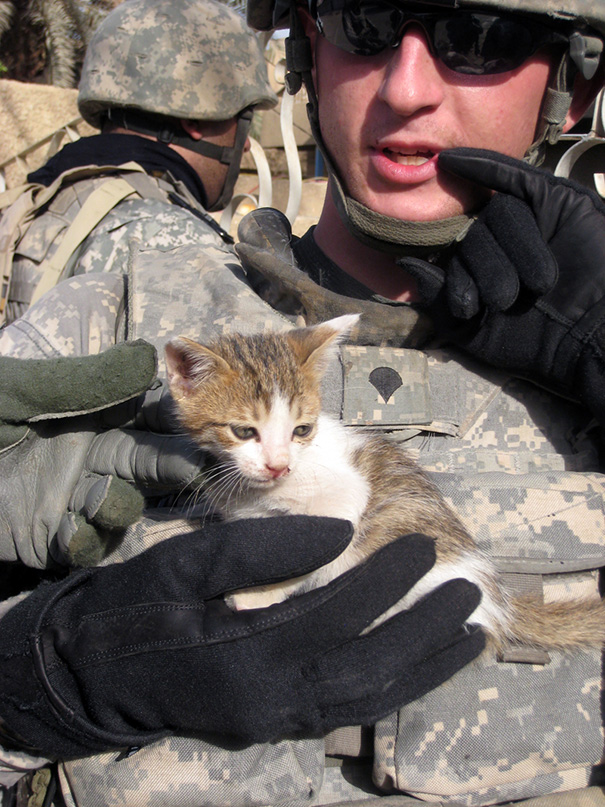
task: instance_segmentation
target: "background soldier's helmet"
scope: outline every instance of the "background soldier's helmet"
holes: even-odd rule
[[[197,120],[228,120],[247,107],[269,108],[275,105],[276,99],[267,81],[266,69],[258,40],[237,13],[214,0],[128,0],[111,12],[96,30],[88,47],[82,70],[78,99],[80,111],[85,120],[97,128],[101,128],[104,111],[116,107],[131,108],[158,115]]]

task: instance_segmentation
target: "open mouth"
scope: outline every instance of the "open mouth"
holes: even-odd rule
[[[424,165],[432,159],[434,155],[432,152],[426,152],[404,153],[392,150],[384,147],[383,152],[388,159],[401,165],[418,166]]]

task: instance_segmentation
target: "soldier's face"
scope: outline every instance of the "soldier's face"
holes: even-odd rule
[[[533,141],[552,64],[546,54],[538,54],[513,71],[496,75],[463,75],[450,70],[431,54],[423,29],[417,23],[408,27],[399,46],[369,57],[350,54],[336,47],[317,34],[311,21],[307,20],[307,32],[313,41],[315,60],[315,84],[318,92],[320,125],[325,142],[352,197],[377,212],[406,220],[425,221],[449,217],[474,209],[485,198],[485,192],[448,174],[437,167],[438,152],[452,147],[474,147],[496,150],[520,159]]]

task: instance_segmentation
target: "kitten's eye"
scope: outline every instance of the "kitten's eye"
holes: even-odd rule
[[[234,435],[240,440],[249,440],[254,438],[258,436],[258,432],[254,427],[246,426],[231,426],[231,429]]]
[[[303,437],[307,436],[311,433],[312,429],[312,425],[308,424],[302,424],[298,426],[293,430],[293,435],[297,437]]]

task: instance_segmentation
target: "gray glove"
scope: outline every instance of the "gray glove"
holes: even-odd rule
[[[287,314],[302,315],[308,326],[345,314],[360,313],[362,318],[352,334],[352,340],[363,345],[383,345],[412,347],[423,342],[431,332],[430,320],[407,306],[391,307],[387,318],[383,304],[372,300],[353,299],[322,288],[310,279],[307,274],[298,268],[292,247],[294,242],[290,224],[284,214],[274,209],[259,209],[245,215],[238,228],[239,242],[235,248],[251,285],[255,292],[274,308]]]
[[[130,483],[136,480],[143,487],[180,488],[197,473],[199,457],[183,437],[148,434],[144,429],[157,421],[158,399],[166,411],[166,399],[159,384],[147,395],[143,395],[156,376],[156,352],[151,345],[141,340],[114,346],[103,353],[86,357],[28,360],[0,356],[0,561],[19,561],[37,569],[59,564],[89,565],[97,562],[120,540],[126,528],[140,517],[144,502],[143,493]],[[124,432],[116,428],[127,423],[134,428]]]
[[[87,455],[87,467],[99,475],[115,475],[121,479],[135,483],[144,494],[153,496],[184,491],[198,481],[206,456],[192,439],[183,433],[173,409],[173,400],[168,387],[161,379],[156,379],[145,393],[118,406],[107,409],[100,415],[100,423],[104,430],[94,437]]]

